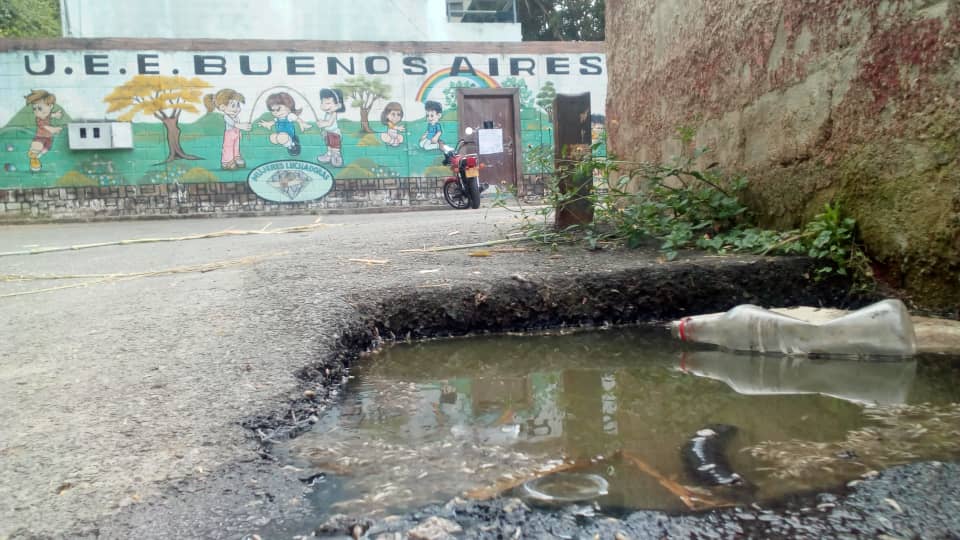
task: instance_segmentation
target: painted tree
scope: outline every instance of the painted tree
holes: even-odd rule
[[[536,97],[536,103],[543,111],[547,113],[549,121],[553,123],[553,103],[556,96],[556,90],[553,83],[551,81],[547,81],[541,88]]]
[[[457,110],[457,99],[458,89],[465,88],[475,88],[479,86],[471,81],[454,81],[443,91],[446,110]]]
[[[358,76],[347,80],[343,83],[333,86],[354,101],[350,105],[360,109],[361,117],[361,131],[367,133],[374,133],[369,124],[369,114],[375,102],[381,99],[386,100],[390,98],[390,87],[381,80]]]
[[[510,77],[501,82],[501,86],[504,88],[519,88],[519,98],[520,106],[524,108],[529,108],[534,106],[534,97],[532,93],[529,89],[524,79],[517,77]]]
[[[181,146],[179,121],[183,111],[196,113],[200,112],[197,105],[201,103],[203,90],[212,86],[199,78],[187,78],[179,76],[147,75],[137,75],[117,88],[103,99],[108,105],[108,113],[127,110],[117,118],[122,121],[130,121],[139,114],[151,115],[160,120],[165,128],[168,150],[167,163],[180,159],[194,160],[203,158],[186,153]]]

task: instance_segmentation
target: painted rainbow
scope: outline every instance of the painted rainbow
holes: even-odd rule
[[[421,102],[425,102],[427,97],[436,85],[444,79],[452,77],[467,78],[478,84],[479,88],[499,88],[500,84],[489,75],[481,71],[474,69],[472,72],[468,71],[461,71],[454,75],[451,74],[451,68],[444,68],[428,76],[419,89],[416,96],[416,101]]]

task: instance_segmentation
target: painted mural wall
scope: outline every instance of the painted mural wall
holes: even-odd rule
[[[295,201],[318,198],[318,184],[350,182],[359,179],[446,176],[437,142],[456,142],[458,129],[457,88],[519,88],[522,149],[552,145],[552,99],[556,93],[590,92],[596,118],[601,122],[606,93],[605,54],[582,47],[574,52],[538,52],[524,43],[496,52],[472,52],[462,43],[463,51],[431,52],[428,46],[416,45],[418,53],[355,43],[357,52],[310,50],[284,51],[282,42],[270,42],[273,47],[207,50],[160,50],[138,46],[135,40],[128,47],[102,50],[46,49],[0,51],[0,190],[63,187],[204,183],[208,182],[253,183],[279,161],[292,176],[272,175],[273,189],[266,198]],[[70,150],[68,123],[104,120],[132,122],[132,149]],[[296,178],[323,181],[306,190]],[[536,165],[528,163],[525,173],[536,173]],[[176,48],[177,42],[165,42],[164,49]]]

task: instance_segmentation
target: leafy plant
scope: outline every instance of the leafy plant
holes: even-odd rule
[[[549,40],[570,41],[604,41],[605,0],[520,0],[516,3],[518,11],[517,16],[522,28],[523,41],[540,41]]]
[[[852,275],[861,286],[867,278],[872,278],[872,271],[866,254],[860,249],[855,240],[855,219],[848,217],[843,217],[839,203],[834,205],[826,203],[822,212],[806,225],[805,234],[807,238],[806,251],[809,256],[829,263],[815,270],[817,277],[821,278],[833,273],[841,275]]]
[[[61,37],[61,27],[59,3],[57,0],[4,0],[0,5],[0,38],[36,37]]]
[[[805,254],[821,262],[813,276],[818,280],[833,275],[853,276],[856,287],[865,288],[872,277],[868,259],[855,242],[855,219],[843,216],[840,204],[828,204],[801,230],[777,231],[760,228],[740,198],[749,184],[745,177],[724,175],[716,162],[702,168],[695,166],[709,154],[708,148],[697,148],[675,159],[669,164],[631,163],[596,155],[604,140],[593,145],[590,155],[557,163],[563,175],[581,183],[593,183],[590,190],[562,190],[558,176],[554,171],[553,155],[549,148],[531,149],[527,156],[528,163],[536,163],[536,170],[549,172],[544,179],[546,204],[531,212],[521,207],[521,229],[532,239],[552,244],[581,241],[590,249],[599,249],[606,245],[622,245],[633,248],[655,240],[666,259],[673,260],[684,249],[697,248],[716,253]],[[590,223],[554,230],[552,219],[554,210],[586,198],[592,206],[595,216]],[[696,133],[690,128],[679,128],[678,139],[685,148],[689,146]],[[612,182],[611,172],[627,171]],[[506,198],[495,201],[498,206],[506,206]]]

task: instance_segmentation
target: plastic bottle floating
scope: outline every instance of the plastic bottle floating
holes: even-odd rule
[[[674,336],[684,341],[714,344],[729,350],[796,355],[913,356],[916,352],[916,340],[911,318],[904,304],[898,300],[885,300],[826,322],[818,323],[806,321],[778,313],[750,304],[740,305],[724,313],[687,317],[671,323],[671,330]]]

